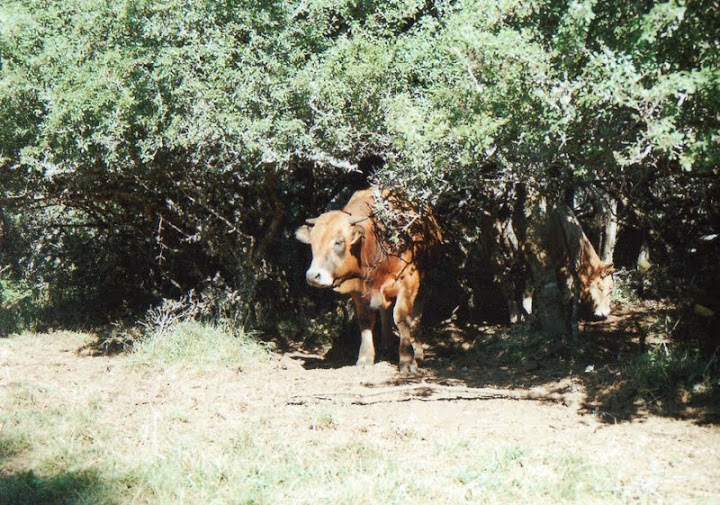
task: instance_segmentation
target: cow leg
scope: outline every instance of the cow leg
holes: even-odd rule
[[[524,318],[524,314],[521,309],[516,299],[510,297],[507,302],[509,316],[509,320],[511,324],[516,324],[521,322]]]
[[[381,321],[381,354],[384,360],[391,355],[391,350],[393,346],[393,324],[392,309],[380,309]]]
[[[399,355],[399,369],[401,373],[408,373],[412,374],[416,373],[418,369],[412,340],[411,331],[414,325],[413,308],[417,293],[418,279],[410,286],[406,285],[399,293],[397,299],[394,309],[393,315],[400,334]]]
[[[422,345],[421,320],[427,294],[421,287],[414,301],[412,311],[412,318],[410,327],[411,333],[413,336],[413,348],[416,361],[420,361],[424,360],[424,351]]]
[[[525,314],[529,316],[533,313],[533,288],[531,282],[526,281],[524,285],[523,292],[522,304]]]
[[[564,316],[569,324],[570,331],[570,335],[573,339],[577,339],[578,335],[578,328],[579,288],[579,283],[576,275],[568,268],[561,268],[558,273],[558,277],[562,292],[562,302],[564,309]]]
[[[579,305],[580,291],[579,280],[575,277],[573,277],[571,286],[570,299],[570,309],[571,331],[571,335],[573,339],[577,340],[579,336]]]
[[[372,333],[376,318],[376,314],[362,298],[356,294],[352,295],[354,301],[359,324],[361,332],[361,343],[357,363],[358,366],[374,365],[375,353]]]
[[[510,324],[516,324],[522,321],[521,309],[520,308],[517,301],[516,290],[516,284],[510,275],[496,275],[495,278],[498,285],[499,289],[507,304]]]

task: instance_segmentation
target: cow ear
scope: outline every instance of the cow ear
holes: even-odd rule
[[[365,236],[365,231],[363,227],[359,225],[354,225],[356,226],[353,226],[351,237],[350,244],[355,244]]]
[[[305,244],[310,244],[310,230],[311,230],[310,226],[302,225],[295,231],[295,235],[296,239]]]

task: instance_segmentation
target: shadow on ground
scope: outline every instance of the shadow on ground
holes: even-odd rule
[[[557,387],[584,391],[586,395],[580,411],[597,416],[608,423],[639,419],[652,415],[674,417],[692,420],[700,424],[720,424],[720,389],[717,383],[717,351],[702,353],[702,342],[686,340],[679,331],[674,335],[664,325],[669,321],[678,321],[677,311],[672,308],[627,306],[621,308],[606,321],[583,323],[578,341],[551,341],[526,327],[509,328],[474,326],[456,330],[439,328],[430,343],[426,368],[440,381],[455,380],[472,387],[494,386],[499,387],[530,388],[540,386],[560,392]]]
[[[71,471],[58,473],[50,475],[38,475],[31,470],[14,470],[14,465],[7,465],[8,461],[21,457],[28,444],[8,438],[1,438],[0,443],[0,505],[75,505],[90,503],[100,505],[112,505],[116,502],[99,473],[93,470]]]
[[[654,415],[688,419],[700,424],[720,424],[720,388],[717,381],[718,367],[717,350],[702,352],[702,342],[684,340],[674,323],[667,327],[668,321],[678,321],[677,311],[673,307],[628,305],[617,309],[616,314],[604,321],[583,323],[578,341],[551,340],[525,326],[507,327],[499,325],[463,324],[447,321],[425,331],[425,358],[421,377],[398,377],[393,385],[412,384],[420,380],[446,385],[462,385],[473,388],[498,388],[529,389],[539,387],[554,393],[584,393],[580,411],[609,423],[641,419]],[[337,368],[353,364],[357,350],[357,342],[347,338],[337,344],[323,357],[317,355],[304,361],[304,368]]]
[[[101,480],[95,472],[91,471],[70,472],[47,476],[37,476],[33,471],[23,471],[18,473],[7,475],[0,473],[0,505],[70,505],[91,503],[100,505],[104,504],[109,505],[116,502],[108,497]]]

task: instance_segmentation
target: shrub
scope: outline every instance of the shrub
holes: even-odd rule
[[[212,304],[207,300],[203,300],[191,293],[177,300],[166,299],[160,304],[149,309],[144,319],[140,321],[141,332],[133,334],[125,333],[132,340],[135,358],[138,362],[165,366],[177,364],[190,364],[201,366],[216,364],[228,366],[267,358],[269,346],[259,341],[254,333],[247,331],[232,318],[218,317],[208,311]]]
[[[705,357],[701,357],[697,350],[689,349],[674,349],[663,343],[636,358],[628,368],[628,376],[639,397],[651,401],[673,400],[681,399],[683,395],[695,391],[703,391],[708,387],[712,388],[712,365],[715,361],[715,356],[709,362]]]
[[[36,320],[41,317],[41,308],[37,302],[36,296],[33,291],[26,283],[12,279],[5,271],[0,269],[0,337],[5,336],[12,333],[16,333],[33,326]]]

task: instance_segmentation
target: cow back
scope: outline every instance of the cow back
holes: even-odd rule
[[[362,252],[367,261],[377,264],[384,261],[394,262],[393,258],[414,263],[424,269],[437,257],[442,238],[438,223],[429,211],[421,212],[417,205],[413,204],[403,197],[390,191],[370,188],[355,193],[343,209],[343,211],[353,216],[368,216],[368,220],[358,223],[367,231]],[[392,215],[391,223],[385,224],[378,214],[378,205],[383,205]]]

